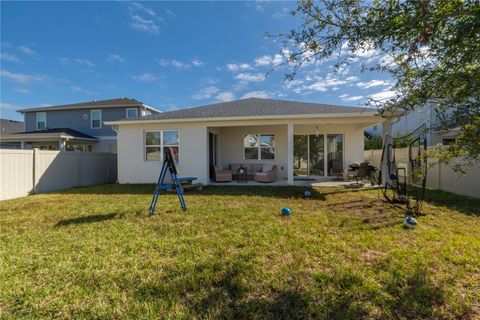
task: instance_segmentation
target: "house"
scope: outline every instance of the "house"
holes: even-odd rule
[[[109,126],[104,125],[105,121],[135,118],[142,116],[159,113],[159,111],[137,100],[128,98],[119,98],[107,100],[97,100],[81,103],[33,108],[17,110],[24,115],[24,127],[21,132],[2,135],[1,139],[2,143],[16,143],[22,149],[38,148],[48,150],[56,150],[93,152],[116,152],[117,144],[117,133]]]
[[[435,124],[437,120],[436,107],[435,102],[431,102],[406,114],[393,121],[391,127],[391,135],[395,137],[407,135],[425,123],[428,128],[432,128]],[[454,141],[459,132],[458,130],[452,130],[447,133],[444,133],[433,130],[428,130],[427,135],[427,146],[434,146],[440,144],[447,145]],[[377,137],[383,137],[383,126],[381,125],[375,125],[366,129],[365,131],[367,135]]]
[[[13,120],[7,119],[0,119],[0,137],[9,134],[19,132],[24,130],[24,123],[20,121]],[[0,148],[17,149],[21,148],[20,147],[20,143],[14,143],[4,142],[0,140]]]
[[[212,171],[219,167],[228,170],[237,170],[240,166],[249,167],[266,164],[277,168],[276,182],[293,185],[295,179],[322,179],[332,177],[338,169],[343,171],[351,162],[362,162],[364,158],[364,129],[384,121],[374,109],[329,105],[313,103],[253,98],[240,100],[166,112],[138,118],[104,122],[113,126],[118,133],[118,179],[120,183],[151,183],[156,181],[160,171],[164,147],[169,146],[174,148],[178,153],[180,171],[182,176],[192,176],[198,178],[199,182],[206,184],[214,183]]]

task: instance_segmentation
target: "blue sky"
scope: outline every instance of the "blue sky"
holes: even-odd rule
[[[282,61],[288,52],[282,51],[281,41],[265,37],[265,33],[287,32],[298,24],[298,19],[288,14],[296,2],[270,2],[5,2],[1,2],[1,118],[22,119],[15,109],[123,97],[135,98],[164,111],[254,96],[357,106],[364,105],[369,97],[382,98],[390,94],[391,81],[383,73],[360,73],[360,64],[388,63],[388,58],[377,51],[368,49],[355,53],[350,66],[335,72],[333,66],[336,60],[308,64],[301,69],[296,79],[291,82],[284,82],[285,68],[280,68],[265,79],[264,74]]]

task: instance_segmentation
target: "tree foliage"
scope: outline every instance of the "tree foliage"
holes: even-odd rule
[[[381,71],[389,73],[396,82],[393,88],[395,95],[389,99],[381,101],[370,99],[369,104],[378,108],[384,117],[391,117],[395,114],[409,112],[429,102],[436,103],[438,119],[433,129],[442,132],[454,129],[461,129],[456,143],[447,147],[442,157],[447,160],[461,154],[471,161],[478,160],[480,155],[480,1],[476,0],[324,0],[317,1],[302,0],[292,14],[301,18],[302,24],[286,36],[284,52],[288,49],[288,60],[286,64],[291,66],[285,78],[290,79],[296,78],[299,69],[313,61],[331,59],[338,56],[337,67],[350,63],[361,50],[377,50],[389,58],[390,63],[378,63],[372,66],[363,66],[362,69]],[[350,54],[342,55],[346,47]]]

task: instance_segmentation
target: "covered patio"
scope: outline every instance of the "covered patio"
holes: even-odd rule
[[[267,125],[264,120],[260,125],[237,123],[231,123],[231,125],[213,126],[208,126],[208,159],[210,184],[215,185],[235,184],[254,185],[270,185],[274,186],[289,185],[296,185],[309,186],[316,185],[335,186],[345,184],[344,177],[349,164],[356,162],[363,162],[364,134],[364,128],[381,121],[378,117],[370,117],[363,119],[353,119],[337,118],[301,119],[287,123],[276,123],[270,120]],[[257,178],[266,170],[275,170],[275,178],[264,180]]]

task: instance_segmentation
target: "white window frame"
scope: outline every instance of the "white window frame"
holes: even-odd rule
[[[144,133],[144,143],[143,141],[144,149],[144,161],[163,161],[164,151],[164,147],[177,147],[180,154],[180,131],[177,129],[167,129],[163,130],[145,130]],[[164,145],[163,142],[163,135],[165,131],[176,131],[177,133],[178,140],[176,145],[169,145],[171,144]],[[160,132],[160,144],[156,145],[147,145],[146,142],[146,134],[150,132]],[[147,147],[160,147],[160,160],[151,160],[147,159],[147,152],[146,154]]]
[[[126,108],[126,119],[138,117],[138,108]],[[130,117],[128,116],[128,112],[129,110],[133,110],[135,111],[135,115],[134,117]]]
[[[47,113],[45,112],[36,112],[36,130],[40,130],[38,125],[39,123],[38,118],[39,114],[45,114],[45,122],[44,120],[45,125],[44,129],[40,129],[42,130],[46,130],[47,128]]]
[[[101,129],[102,127],[102,110],[100,109],[90,110],[90,117],[91,129]],[[100,117],[99,121],[100,125],[99,127],[94,127],[93,124],[93,113],[98,111],[100,113]]]
[[[276,146],[276,134],[270,133],[248,133],[243,135],[242,145],[243,147],[243,160],[248,161],[275,161],[276,159],[276,151],[277,153]],[[274,150],[273,155],[274,153],[274,158],[272,159],[262,159],[261,156],[261,150],[262,148],[260,144],[260,136],[263,136],[261,135],[269,136],[273,136],[274,140],[274,144],[272,147]],[[259,136],[258,137],[259,143],[258,147],[245,147],[244,141],[246,136],[251,134]],[[256,148],[258,149],[257,158],[255,159],[247,159],[245,155],[245,149],[247,148]]]
[[[152,115],[152,112],[150,110],[146,109],[142,109],[142,116],[145,116]]]

